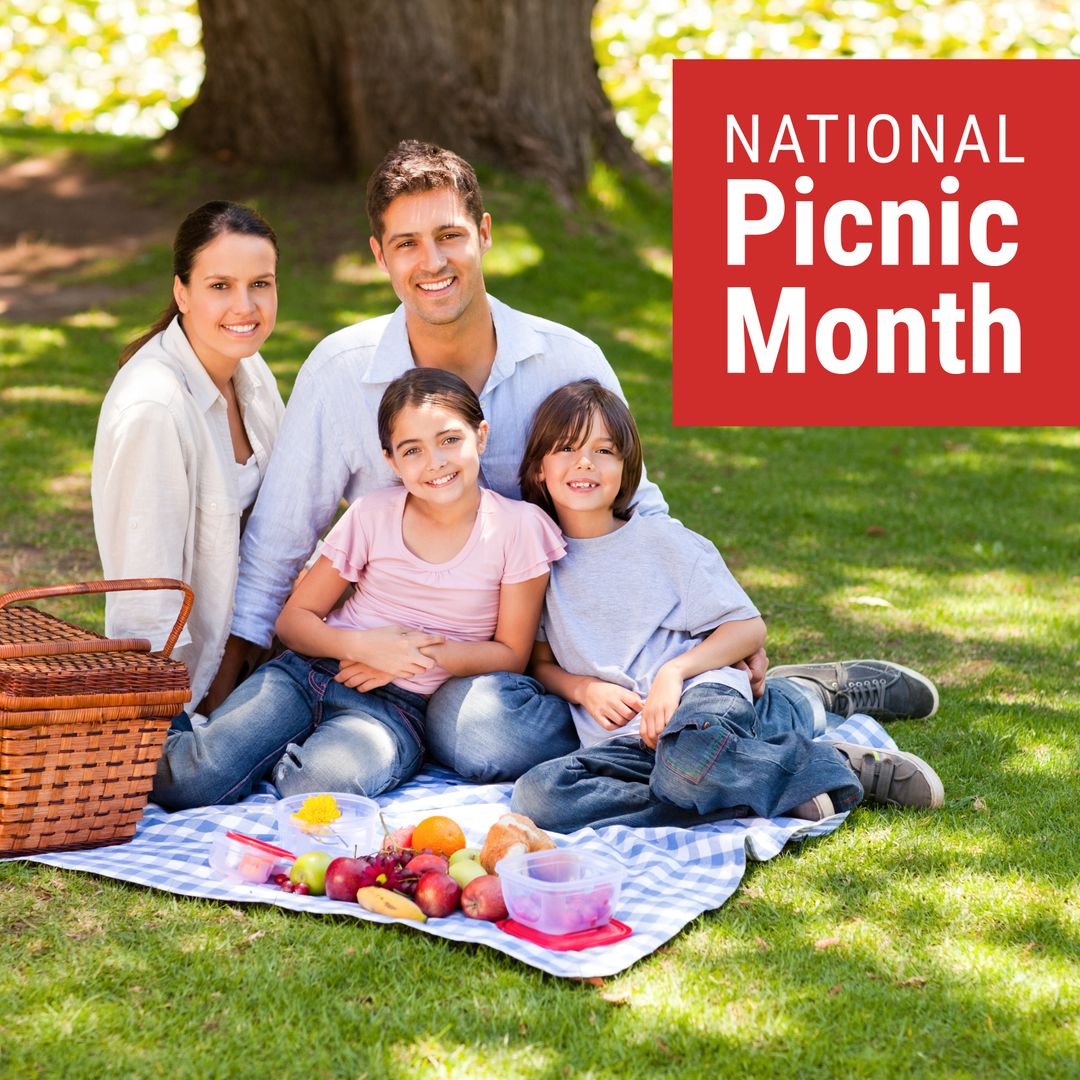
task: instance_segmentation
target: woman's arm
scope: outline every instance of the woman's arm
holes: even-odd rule
[[[646,745],[655,748],[656,740],[678,707],[685,681],[706,671],[732,665],[760,649],[765,642],[766,626],[760,616],[745,620],[735,620],[724,623],[691,649],[661,666],[650,688],[641,717],[641,736]]]
[[[321,556],[298,584],[286,603],[276,623],[277,635],[287,647],[310,656],[329,657],[347,662],[360,661],[395,678],[410,677],[433,666],[433,661],[419,651],[421,646],[438,646],[444,639],[440,636],[401,626],[389,626],[368,630],[355,630],[328,626],[324,621],[348,584],[326,556]]]
[[[455,676],[468,676],[498,671],[524,672],[536,634],[549,574],[545,573],[537,577],[515,584],[503,584],[500,588],[498,617],[493,641],[467,642],[447,640],[442,644],[423,646],[422,653]]]
[[[529,673],[540,682],[548,692],[556,694],[571,703],[581,705],[597,723],[606,729],[613,730],[626,725],[642,708],[644,703],[634,691],[594,677],[571,674],[557,664],[548,642],[538,641],[534,643]]]

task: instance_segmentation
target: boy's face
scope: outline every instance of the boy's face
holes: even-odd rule
[[[431,325],[449,325],[462,318],[475,302],[485,296],[481,259],[491,246],[491,217],[485,213],[478,229],[457,192],[448,188],[399,196],[390,203],[383,216],[383,234],[381,239],[370,237],[370,245],[379,267],[388,273],[395,293],[404,305],[410,319],[418,319]]]
[[[604,421],[598,414],[594,414],[584,438],[576,446],[568,444],[556,447],[541,460],[540,479],[545,486],[562,522],[567,515],[610,515],[622,483],[623,463]]]

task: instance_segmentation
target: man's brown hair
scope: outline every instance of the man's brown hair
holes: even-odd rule
[[[400,196],[445,189],[454,190],[461,198],[467,211],[479,230],[484,214],[482,196],[475,172],[469,163],[452,151],[416,140],[403,140],[388,154],[370,177],[367,188],[366,207],[372,235],[381,246],[385,211],[392,201]]]

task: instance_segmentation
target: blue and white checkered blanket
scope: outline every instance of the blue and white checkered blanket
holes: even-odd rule
[[[846,813],[815,823],[789,819],[740,819],[701,825],[693,828],[636,829],[618,826],[582,830],[557,840],[561,845],[613,855],[628,868],[615,916],[633,929],[632,935],[616,943],[575,952],[556,952],[507,934],[492,923],[471,920],[459,914],[422,923],[401,921],[402,925],[443,938],[486,945],[551,974],[578,978],[614,975],[656,950],[702,912],[719,907],[734,893],[744,873],[747,858],[762,862],[776,856],[789,841],[827,835],[844,823]],[[151,803],[131,842],[106,848],[34,857],[36,862],[88,872],[180,894],[234,902],[267,903],[299,911],[339,914],[377,922],[392,921],[349,903],[285,893],[273,886],[234,884],[221,880],[207,864],[212,840],[218,830],[234,830],[274,842],[277,838],[273,795],[257,794],[234,806],[219,806],[168,814]],[[429,768],[408,784],[378,799],[390,825],[413,823],[432,813],[447,813],[460,823],[472,845],[479,845],[489,826],[508,808],[512,784],[470,785],[443,771]],[[896,744],[875,721],[857,714],[829,733],[830,739],[894,749]]]

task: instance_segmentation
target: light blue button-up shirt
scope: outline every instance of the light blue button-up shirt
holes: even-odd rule
[[[246,640],[266,646],[296,575],[331,522],[343,496],[351,502],[371,490],[397,482],[379,447],[376,412],[387,385],[414,365],[403,306],[393,313],[347,327],[320,341],[299,372],[263,486],[243,536],[232,633]],[[489,296],[497,343],[496,359],[479,399],[491,429],[482,462],[481,483],[506,497],[519,498],[518,470],[534,412],[551,391],[574,380],[591,377],[621,394],[618,380],[599,348],[586,337],[562,325],[517,311]],[[636,504],[639,513],[667,513],[660,491],[643,473]]]

